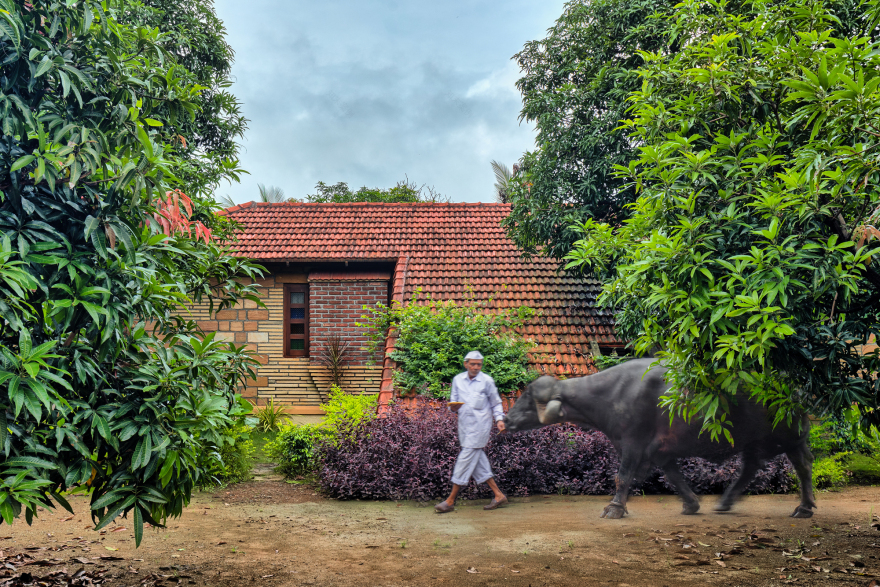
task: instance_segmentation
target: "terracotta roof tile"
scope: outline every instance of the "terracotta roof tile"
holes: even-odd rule
[[[499,223],[510,211],[509,205],[453,203],[443,204],[357,204],[246,203],[222,212],[244,225],[236,247],[240,254],[259,261],[292,261],[382,259],[397,262],[392,284],[395,299],[407,301],[418,287],[437,298],[459,300],[471,295],[479,300],[493,299],[496,306],[504,308],[527,305],[539,310],[539,316],[521,332],[539,344],[531,356],[542,373],[582,373],[592,368],[589,356],[590,340],[605,345],[621,346],[623,342],[615,337],[611,313],[594,306],[602,285],[596,281],[584,281],[557,271],[557,263],[542,256],[524,260]]]

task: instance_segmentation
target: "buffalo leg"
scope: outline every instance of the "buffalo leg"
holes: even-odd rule
[[[718,505],[713,509],[716,511],[729,511],[736,500],[752,480],[762,465],[757,458],[747,454],[743,454],[743,465],[739,476],[725,491]]]
[[[630,457],[622,459],[621,464],[616,477],[616,492],[614,497],[611,502],[605,508],[599,518],[620,519],[627,513],[626,504],[634,478],[642,473],[646,466],[642,461],[641,456],[637,458]]]
[[[801,497],[801,503],[791,515],[791,517],[800,518],[807,518],[812,517],[813,513],[812,508],[817,507],[814,498],[812,479],[812,469],[813,455],[805,444],[797,449],[786,453],[794,468],[799,481]]]
[[[699,511],[700,505],[699,500],[697,496],[690,487],[680,470],[676,462],[673,461],[662,467],[666,478],[673,486],[683,501],[683,505],[682,514],[688,515],[695,514]]]

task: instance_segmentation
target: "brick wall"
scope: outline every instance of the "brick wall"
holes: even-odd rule
[[[326,369],[316,361],[318,344],[324,340],[326,335],[324,330],[314,331],[317,317],[311,312],[320,311],[320,324],[327,324],[327,331],[338,331],[345,336],[352,336],[354,341],[351,346],[355,361],[346,368],[342,384],[347,391],[358,393],[378,393],[381,384],[382,366],[371,362],[365,352],[360,349],[367,333],[353,325],[364,312],[361,307],[366,303],[375,303],[374,288],[382,289],[381,301],[387,301],[387,283],[362,284],[355,282],[338,283],[334,291],[330,284],[310,284],[310,292],[319,292],[320,305],[310,298],[310,357],[284,357],[284,285],[290,283],[308,283],[308,275],[291,273],[274,275],[259,281],[261,301],[267,306],[259,309],[254,302],[246,301],[236,307],[210,315],[206,304],[191,308],[192,316],[205,331],[215,331],[220,339],[242,344],[254,352],[261,365],[255,379],[249,380],[241,395],[259,405],[265,405],[271,397],[278,404],[287,405],[289,413],[322,414],[318,406],[324,400],[329,389],[329,376]],[[333,295],[344,292],[335,303],[339,310],[331,308]]]
[[[345,341],[349,343],[348,352],[352,365],[375,365],[382,357],[381,346],[377,352],[370,354],[367,349],[370,339],[366,328],[357,327],[355,323],[364,322],[363,317],[366,313],[364,308],[387,302],[388,294],[388,283],[381,281],[312,281],[309,288],[310,304],[310,343],[312,364],[316,362],[321,348],[325,345],[328,338],[336,334],[343,336]]]

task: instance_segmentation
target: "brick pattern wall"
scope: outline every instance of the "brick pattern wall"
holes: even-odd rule
[[[329,373],[316,359],[317,343],[321,338],[310,340],[311,357],[284,357],[284,350],[284,285],[288,283],[308,283],[307,274],[276,274],[258,282],[261,286],[260,297],[266,308],[258,308],[255,302],[246,301],[236,307],[210,315],[207,304],[191,307],[192,315],[205,331],[215,331],[220,339],[246,345],[248,349],[254,351],[261,365],[255,379],[248,381],[241,395],[258,405],[265,405],[271,397],[278,404],[287,405],[291,413],[323,413],[315,408],[326,399],[329,388]],[[343,387],[348,391],[358,393],[378,393],[382,377],[381,364],[370,363],[360,347],[365,335],[364,329],[358,329],[353,325],[363,313],[364,300],[372,300],[372,294],[364,288],[363,293],[350,294],[338,302],[343,311],[321,315],[322,321],[339,330],[342,335],[353,334],[355,342],[351,343],[351,349],[358,353],[357,359],[344,370]],[[379,301],[387,301],[387,284],[382,283],[383,298]],[[349,319],[355,305],[359,311],[356,317]],[[322,305],[330,306],[330,298],[325,296]],[[311,300],[310,307],[324,312],[325,308],[315,308],[315,302]],[[342,286],[354,285],[360,287],[358,283],[346,282]],[[316,319],[310,316],[310,325]],[[313,330],[311,336],[317,336]]]
[[[351,365],[369,365],[378,364],[382,356],[381,348],[371,355],[366,348],[370,342],[369,334],[366,328],[357,327],[355,323],[364,322],[362,317],[367,313],[364,307],[373,307],[380,303],[387,303],[388,293],[388,285],[386,281],[312,281],[309,288],[310,304],[310,343],[312,364],[316,362],[321,349],[329,338],[336,334],[342,335],[349,344],[348,351]]]

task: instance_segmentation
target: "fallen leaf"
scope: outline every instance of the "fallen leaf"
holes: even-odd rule
[[[221,541],[217,543],[219,544],[217,545],[224,545],[228,543],[225,541]]]
[[[474,567],[469,567],[467,570],[468,573],[475,574],[480,572]]]
[[[273,574],[270,574],[266,575],[260,577],[264,579],[266,578],[269,578],[274,576]]]
[[[118,551],[118,548],[113,547],[105,546],[105,549],[111,551]]]
[[[726,568],[726,563],[720,560],[715,560],[714,562],[721,567]]]
[[[118,527],[113,529],[112,528],[111,532],[116,532],[125,531],[126,529],[126,527]]]
[[[511,572],[514,573],[520,573],[520,571],[519,570],[515,570],[511,569]]]
[[[69,521],[73,519],[74,519],[75,516],[73,515],[71,515],[59,521],[64,522]]]

